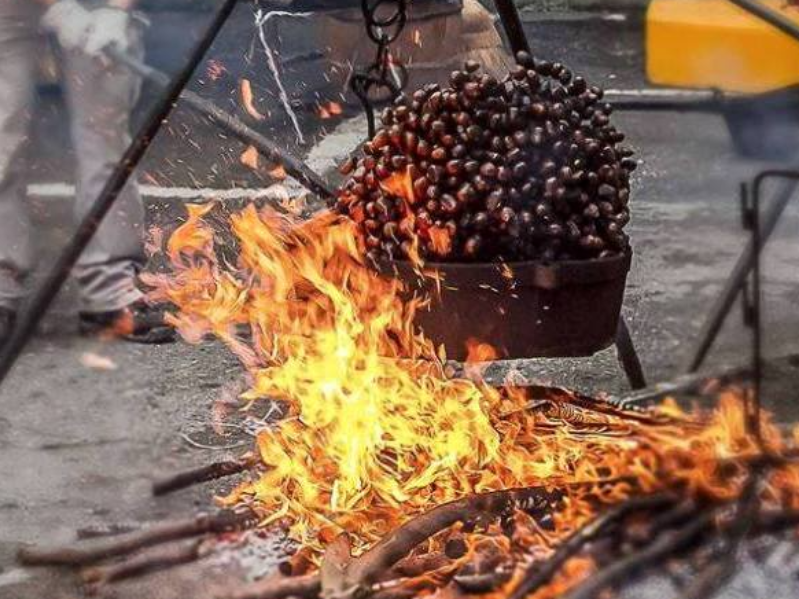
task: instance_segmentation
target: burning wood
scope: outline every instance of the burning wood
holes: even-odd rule
[[[478,380],[450,380],[436,348],[412,329],[413,313],[426,299],[402,302],[400,283],[371,271],[358,247],[352,223],[330,216],[300,224],[289,217],[250,208],[232,218],[230,233],[217,231],[205,214],[194,215],[168,242],[175,269],[170,277],[154,281],[159,296],[177,305],[176,325],[193,340],[213,332],[239,355],[255,384],[243,397],[254,403],[264,396],[286,402],[289,417],[258,433],[254,465],[241,465],[249,477],[221,504],[253,508],[264,524],[281,522],[314,566],[300,576],[283,576],[230,592],[235,599],[291,596],[337,598],[365,595],[396,598],[449,587],[455,594],[493,592],[516,599],[531,594],[588,593],[575,585],[584,581],[590,591],[614,583],[619,574],[692,547],[717,529],[715,510],[740,499],[749,471],[759,462],[766,468],[759,499],[765,509],[784,514],[799,508],[799,467],[790,457],[799,438],[799,430],[786,435],[763,415],[763,445],[747,431],[742,391],[723,391],[717,409],[685,412],[671,400],[654,409],[628,408],[614,401],[600,401],[564,390],[492,389]],[[535,488],[548,495],[546,505],[525,505],[512,499]],[[240,249],[238,264],[217,256],[213,248],[230,244],[229,234]],[[621,530],[637,535],[635,555],[621,551]],[[587,546],[601,546],[616,559],[611,570]],[[465,552],[447,554],[447,546],[465,545]]]
[[[194,561],[200,557],[204,541],[200,540],[194,540],[184,544],[159,548],[137,555],[126,561],[106,566],[86,569],[82,574],[82,578],[92,589],[115,582],[166,569]]]
[[[152,489],[155,496],[165,495],[200,483],[211,481],[241,473],[256,466],[258,460],[252,456],[246,456],[240,459],[220,461],[208,465],[185,471],[154,481]]]

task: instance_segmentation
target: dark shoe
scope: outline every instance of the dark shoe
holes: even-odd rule
[[[80,313],[80,330],[82,335],[118,338],[138,343],[151,344],[160,344],[173,342],[176,338],[176,331],[169,325],[165,321],[163,308],[152,306],[143,301],[139,301],[122,309],[113,311],[97,313]]]
[[[10,337],[13,330],[16,318],[15,312],[6,308],[0,308],[0,349],[3,348]]]

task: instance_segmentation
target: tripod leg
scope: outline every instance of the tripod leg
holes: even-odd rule
[[[621,315],[618,324],[615,343],[617,352],[617,357],[625,373],[631,388],[635,390],[645,388],[646,386],[646,381],[642,366],[634,345],[628,328],[625,319]]]
[[[686,369],[691,374],[699,369],[717,336],[742,287],[752,268],[755,252],[755,247],[751,239],[747,244],[726,282],[725,286],[712,308],[709,317],[705,322],[700,332],[700,338]],[[776,193],[773,201],[761,220],[760,244],[761,248],[773,232],[783,212],[796,190],[798,185],[796,181],[786,181]]]

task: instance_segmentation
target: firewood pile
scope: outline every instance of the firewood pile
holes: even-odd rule
[[[673,471],[629,473],[600,480],[557,485],[540,485],[474,494],[433,507],[409,519],[376,542],[365,547],[350,533],[331,536],[321,553],[302,547],[270,577],[227,590],[219,599],[278,599],[284,597],[354,599],[358,598],[403,599],[443,593],[446,597],[491,596],[512,599],[555,597],[590,599],[609,589],[619,588],[672,558],[701,564],[693,581],[684,591],[684,598],[709,597],[732,575],[736,548],[752,538],[786,533],[799,527],[799,450],[777,435],[777,428],[769,424],[763,430],[764,445],[761,449],[739,430],[740,453],[704,462],[707,456],[674,455],[685,470],[677,477]],[[24,564],[78,567],[89,592],[102,592],[116,582],[197,561],[212,552],[215,539],[240,536],[261,524],[265,517],[255,505],[159,524],[142,530],[58,548],[27,548],[19,554]],[[634,430],[638,425],[665,435],[679,425],[689,437],[700,438],[699,430],[715,423],[683,418],[670,411],[633,409],[555,390],[551,402],[533,398],[525,409],[544,413],[564,427],[590,435]],[[241,459],[181,472],[154,483],[155,494],[170,493],[191,485],[262,468],[251,453]],[[647,481],[647,477],[663,477],[663,484]],[[728,397],[725,409],[736,411]],[[707,546],[722,547],[710,553]]]

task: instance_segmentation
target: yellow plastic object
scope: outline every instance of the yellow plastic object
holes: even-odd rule
[[[783,88],[799,83],[799,43],[787,35],[725,0],[652,0],[647,13],[647,76],[653,84],[691,88],[716,88],[729,92],[757,93]],[[761,0],[767,7],[778,11],[799,24],[799,8],[786,6],[785,0]]]

